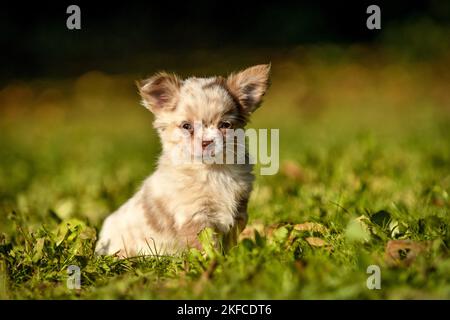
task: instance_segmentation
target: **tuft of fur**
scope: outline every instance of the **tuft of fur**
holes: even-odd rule
[[[244,228],[247,221],[247,205],[250,195],[254,178],[251,164],[224,164],[197,162],[177,163],[173,161],[187,150],[194,157],[198,156],[194,147],[196,142],[207,141],[221,150],[217,138],[226,136],[228,131],[220,127],[224,122],[229,123],[233,129],[245,127],[251,113],[259,107],[269,82],[270,65],[258,65],[231,75],[226,79],[222,77],[201,78],[193,77],[183,80],[175,75],[162,72],[137,83],[143,104],[155,115],[154,126],[158,132],[163,147],[156,171],[144,181],[137,193],[104,221],[96,248],[96,254],[116,254],[121,257],[129,257],[139,255],[176,254],[190,247],[201,248],[197,236],[206,227],[211,228],[223,236],[229,245],[234,243],[237,234]],[[184,123],[200,124],[202,130],[197,135],[197,128],[186,129]],[[209,151],[200,149],[202,155]]]

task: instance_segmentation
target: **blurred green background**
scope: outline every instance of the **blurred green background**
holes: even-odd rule
[[[348,222],[361,214],[387,210],[414,230],[419,220],[435,215],[448,230],[450,174],[450,48],[449,3],[445,1],[381,3],[382,30],[368,30],[365,26],[367,3],[329,4],[320,2],[297,4],[220,3],[152,4],[89,4],[81,1],[82,31],[68,31],[65,27],[65,4],[38,4],[27,10],[13,6],[0,13],[0,29],[4,38],[0,98],[0,230],[4,234],[2,241],[14,243],[16,229],[12,221],[19,219],[31,230],[44,224],[53,226],[74,216],[98,229],[103,218],[128,199],[153,168],[160,148],[158,139],[151,125],[152,115],[140,105],[134,81],[159,70],[173,71],[183,76],[223,75],[254,64],[272,62],[272,83],[262,108],[255,113],[250,127],[280,128],[280,173],[275,176],[258,176],[249,208],[250,224],[261,223],[320,221],[338,235],[344,233]],[[448,297],[448,276],[440,286],[426,281],[426,277],[410,283],[408,279],[380,297]],[[329,289],[336,293],[328,296],[312,285],[294,295],[287,289],[271,296],[273,286],[262,286],[259,297],[368,297],[354,288],[339,289],[329,281]],[[419,240],[442,239],[444,249],[435,254],[447,262],[450,234],[431,231],[409,233],[407,237]],[[334,245],[342,255],[335,258],[336,270],[356,251],[338,242]],[[447,263],[435,270],[437,280],[448,271]],[[367,248],[367,254],[382,251],[383,243]],[[424,261],[417,273],[429,275]],[[312,274],[305,274],[320,286],[321,282]],[[255,297],[248,291],[243,297]]]

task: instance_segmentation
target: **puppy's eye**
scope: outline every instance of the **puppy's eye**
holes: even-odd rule
[[[232,126],[231,122],[227,121],[222,121],[221,123],[220,121],[219,128],[220,129],[228,129],[232,128]]]
[[[188,122],[183,122],[181,126],[184,129],[190,131],[194,130],[193,129],[192,125]]]

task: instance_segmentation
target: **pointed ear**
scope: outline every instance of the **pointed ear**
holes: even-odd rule
[[[264,95],[269,85],[269,80],[271,64],[265,64],[263,65],[257,65],[246,69],[235,74],[231,74],[227,79],[227,85],[232,94],[237,98],[243,108],[250,113],[257,109],[261,104],[263,95]]]
[[[142,102],[145,107],[154,113],[161,111],[169,111],[175,109],[177,103],[179,91],[181,86],[181,80],[175,75],[161,72],[145,80],[137,81],[136,83],[142,98]]]

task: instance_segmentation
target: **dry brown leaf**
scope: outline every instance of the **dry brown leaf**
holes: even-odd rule
[[[322,234],[326,232],[327,231],[326,227],[318,223],[312,222],[304,222],[306,223],[298,224],[294,225],[294,230],[301,231],[309,231],[322,233]]]
[[[327,243],[327,242],[320,238],[316,237],[308,237],[304,239],[312,246],[317,247],[321,247],[329,245]]]
[[[261,235],[265,235],[265,228],[264,224],[257,222],[247,226],[246,227],[240,234],[239,237],[239,241],[241,241],[244,239],[253,239],[256,231]]]
[[[385,253],[385,260],[388,265],[395,266],[409,266],[417,257],[420,254],[427,250],[428,246],[427,243],[423,243],[417,242],[410,240],[389,240],[386,246]]]
[[[300,180],[300,181],[304,179],[304,175],[300,166],[295,162],[291,160],[288,160],[283,162],[281,169],[282,174],[289,178],[296,180]]]

